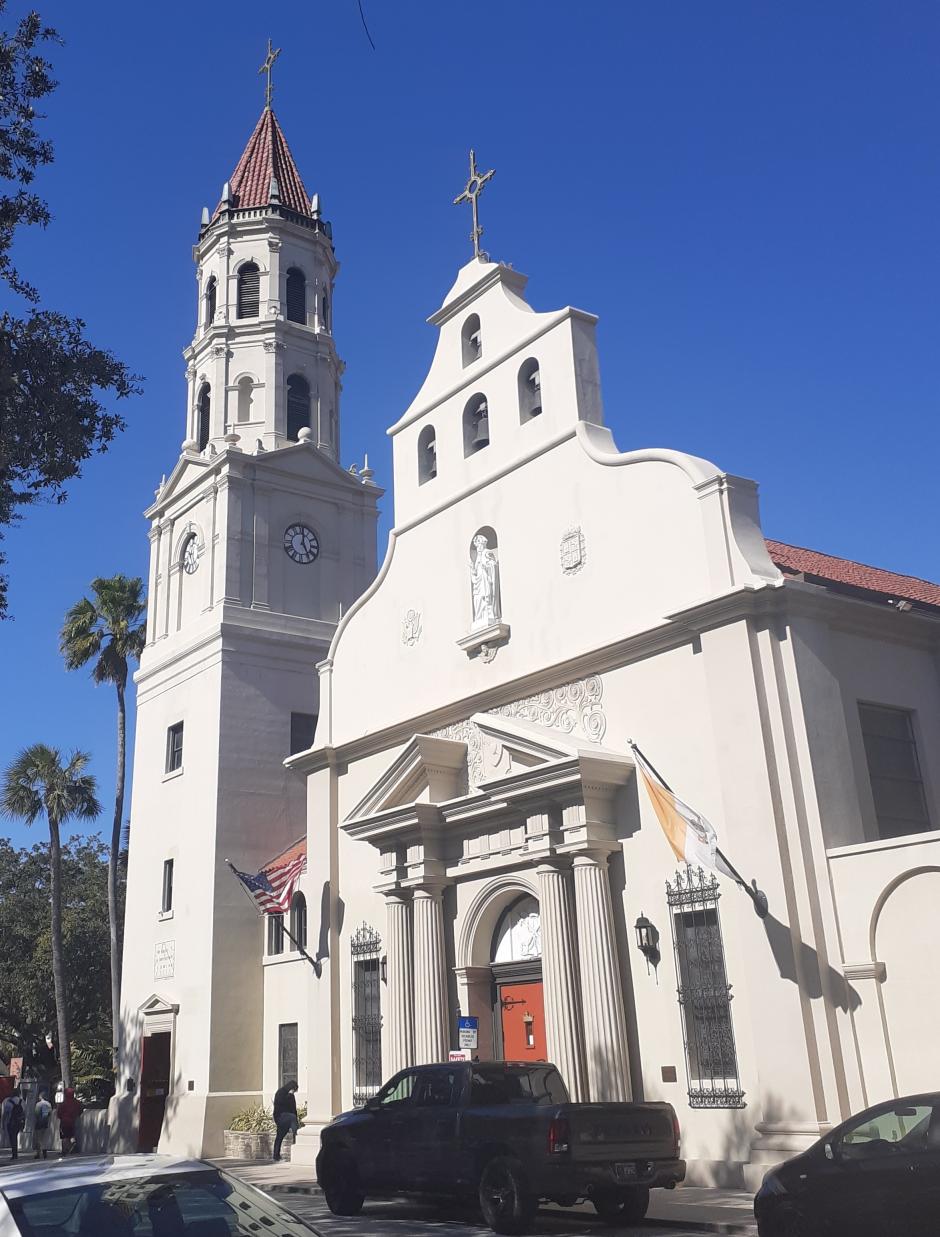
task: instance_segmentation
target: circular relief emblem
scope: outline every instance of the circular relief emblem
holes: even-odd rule
[[[197,537],[194,534],[189,536],[185,544],[183,552],[183,568],[186,574],[193,574],[197,569],[199,564],[198,557]]]
[[[306,525],[297,523],[289,526],[284,535],[284,549],[290,559],[298,564],[310,564],[318,557],[320,547],[316,534]]]

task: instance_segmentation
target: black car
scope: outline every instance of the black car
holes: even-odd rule
[[[569,1207],[589,1198],[604,1221],[635,1224],[645,1215],[651,1187],[671,1188],[684,1179],[685,1164],[679,1157],[679,1130],[675,1112],[668,1103],[572,1103],[557,1069],[549,1063],[486,1062],[437,1064],[411,1068],[394,1076],[363,1108],[341,1115],[323,1130],[316,1172],[330,1210],[339,1215],[357,1214],[368,1195],[398,1193],[478,1200],[485,1220],[497,1233],[523,1233],[543,1198]]]
[[[767,1173],[754,1202],[760,1237],[935,1237],[940,1233],[940,1093],[928,1093],[885,1102],[847,1120],[800,1155]]]

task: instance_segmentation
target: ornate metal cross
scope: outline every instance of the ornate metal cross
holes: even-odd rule
[[[478,209],[478,198],[486,183],[494,176],[494,169],[482,174],[477,171],[475,160],[475,151],[470,149],[470,176],[463,192],[454,199],[454,204],[460,204],[464,202],[470,202],[472,211],[472,231],[470,235],[473,244],[475,257],[482,260],[488,260],[489,255],[480,249],[479,241],[484,231],[479,224]]]
[[[281,49],[272,50],[272,43],[269,37],[267,45],[267,53],[265,61],[258,70],[259,74],[266,73],[267,77],[265,92],[265,106],[270,109],[273,95],[272,72],[274,63],[280,54]]]

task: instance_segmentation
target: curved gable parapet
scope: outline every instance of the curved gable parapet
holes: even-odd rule
[[[627,452],[618,451],[609,428],[583,421],[576,426],[577,439],[585,454],[595,463],[608,467],[653,464],[670,464],[683,472],[703,503],[702,515],[711,582],[716,591],[748,584],[779,583],[784,577],[770,559],[760,521],[757,483],[752,480],[723,472],[709,460],[666,448],[648,448]]]

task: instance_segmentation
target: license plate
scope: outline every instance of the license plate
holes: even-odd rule
[[[620,1162],[614,1164],[614,1174],[617,1181],[630,1182],[637,1180],[637,1166],[635,1162]]]

